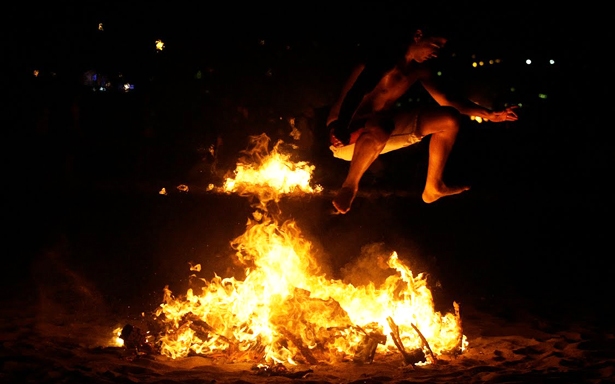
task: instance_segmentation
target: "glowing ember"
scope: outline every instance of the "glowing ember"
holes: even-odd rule
[[[172,358],[184,357],[191,353],[214,357],[223,356],[231,360],[294,364],[301,363],[336,362],[349,359],[372,360],[375,354],[402,353],[407,362],[417,350],[422,357],[411,361],[428,363],[443,355],[461,353],[467,342],[462,332],[458,305],[454,303],[455,313],[442,314],[434,310],[433,299],[423,274],[414,275],[395,253],[384,255],[382,268],[388,276],[382,282],[356,286],[325,277],[311,251],[312,244],[304,238],[294,221],[288,220],[280,224],[263,209],[248,221],[246,232],[231,242],[238,263],[244,267],[244,280],[216,275],[210,280],[202,279],[202,287],[189,289],[185,294],[175,297],[166,286],[164,299],[155,315],[163,331],[157,342],[161,353]],[[254,138],[253,148],[247,152],[257,163],[238,165],[234,179],[226,179],[225,190],[259,197],[261,201],[278,200],[280,195],[293,192],[314,193],[318,191],[309,185],[312,167],[305,163],[293,163],[275,147],[271,153],[265,151],[269,140],[265,135]],[[200,265],[191,266],[191,271],[200,271]]]

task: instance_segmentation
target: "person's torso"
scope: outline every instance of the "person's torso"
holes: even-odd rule
[[[393,108],[395,104],[409,89],[420,77],[421,71],[409,65],[405,69],[397,65],[392,69],[386,72],[374,89],[365,95],[359,108],[360,114],[366,114],[385,111]]]

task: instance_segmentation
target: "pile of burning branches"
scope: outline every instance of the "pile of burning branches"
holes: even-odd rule
[[[293,163],[290,156],[279,153],[279,144],[269,153],[267,137],[254,137],[253,145],[247,153],[253,161],[243,158],[235,178],[226,181],[227,190],[257,199],[256,210],[248,221],[245,233],[230,242],[235,252],[234,263],[243,267],[243,278],[213,276],[211,280],[190,276],[197,284],[182,295],[175,296],[166,286],[163,301],[153,316],[151,329],[145,332],[129,324],[120,334],[126,347],[139,353],[159,353],[174,359],[192,355],[223,359],[230,362],[245,361],[270,365],[333,363],[343,361],[371,363],[379,356],[401,355],[405,364],[435,364],[439,355],[462,353],[467,343],[462,331],[458,303],[453,303],[454,313],[442,314],[434,309],[433,299],[423,274],[415,275],[394,251],[388,257],[378,256],[381,261],[378,266],[388,276],[381,282],[355,286],[340,280],[329,279],[323,273],[311,250],[311,245],[293,220],[279,221],[280,210],[276,208],[274,218],[268,207],[286,193],[319,193],[321,189],[310,186],[312,166],[306,163]]]

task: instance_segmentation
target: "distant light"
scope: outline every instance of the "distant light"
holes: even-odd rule
[[[539,98],[543,99],[547,99],[547,95],[542,93],[541,93],[537,96],[539,96]]]
[[[484,64],[483,60],[482,62],[481,60],[479,63],[480,66],[483,66]]]
[[[476,62],[473,62],[472,65],[475,69],[478,65]]]
[[[437,76],[442,76],[442,72],[440,71],[438,71],[437,74]]]
[[[526,59],[526,64],[530,65],[532,63],[531,59]]]
[[[494,64],[494,60],[489,60],[489,64],[491,65]]]
[[[515,92],[516,91],[515,87],[511,87],[510,90],[511,92]]]
[[[264,44],[265,46],[265,41],[266,40],[263,39],[259,40],[259,45],[263,46]]]
[[[104,31],[103,27],[103,23],[99,23],[98,26],[98,30],[100,31]]]
[[[39,75],[39,70],[34,70],[33,73],[34,77],[38,77]]]
[[[552,65],[556,63],[555,62],[552,58],[550,61],[549,59],[549,63]]]
[[[159,39],[160,40],[156,40],[155,44],[156,48],[157,51],[161,51],[163,50],[165,46],[163,42]]]
[[[132,90],[134,89],[134,85],[127,83],[123,85],[123,90],[127,92],[127,91]]]
[[[500,63],[501,62],[501,58],[500,60],[499,58],[495,60],[496,63]]]
[[[198,70],[195,76],[197,79],[201,79],[202,78],[202,74],[201,70]]]

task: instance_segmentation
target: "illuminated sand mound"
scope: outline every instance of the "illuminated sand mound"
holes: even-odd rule
[[[263,146],[269,140],[261,136],[256,138],[256,162],[251,165],[244,163],[237,169],[235,179],[228,179],[225,185],[226,190],[257,198],[261,208],[248,221],[245,233],[231,241],[238,264],[243,267],[245,278],[214,276],[211,280],[201,279],[202,287],[190,289],[184,294],[175,297],[167,286],[163,302],[154,315],[162,330],[157,342],[161,353],[172,358],[184,357],[191,354],[225,358],[231,361],[245,361],[294,364],[301,363],[337,362],[350,359],[368,362],[383,354],[402,353],[407,363],[430,362],[445,354],[456,354],[463,351],[466,341],[462,331],[458,305],[454,303],[455,313],[442,314],[434,310],[433,299],[423,274],[414,275],[395,253],[385,256],[388,277],[377,287],[373,282],[359,287],[325,277],[311,252],[312,244],[303,237],[295,222],[290,220],[280,223],[263,208],[268,201],[277,201],[285,193],[317,193],[319,189],[309,186],[312,167],[308,164],[294,164],[276,150],[264,155]]]

